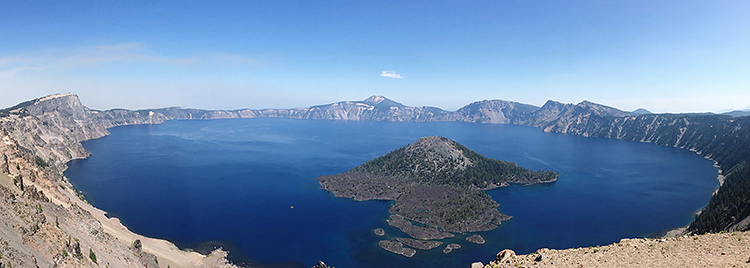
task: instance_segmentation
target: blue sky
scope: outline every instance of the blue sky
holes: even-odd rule
[[[750,1],[484,1],[0,1],[0,107],[7,107],[26,100],[58,92],[75,92],[87,106],[95,109],[124,108],[134,109],[175,106],[217,109],[302,107],[344,100],[360,100],[372,95],[382,95],[411,106],[437,106],[451,111],[476,100],[502,99],[540,105],[549,99],[571,103],[587,100],[629,110],[643,107],[656,112],[699,112],[750,107]]]

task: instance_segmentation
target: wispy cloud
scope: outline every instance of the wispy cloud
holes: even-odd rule
[[[394,78],[404,78],[401,75],[396,73],[392,71],[383,71],[381,74],[381,76],[385,77]]]
[[[10,78],[25,72],[42,71],[67,70],[82,68],[96,68],[107,65],[140,64],[152,66],[169,66],[174,67],[203,66],[208,64],[231,65],[243,65],[258,66],[257,62],[251,58],[243,55],[219,54],[200,54],[174,57],[161,55],[149,51],[137,43],[126,43],[120,44],[103,46],[45,49],[16,54],[4,55],[0,54],[0,78]]]
[[[248,78],[258,73],[265,72],[274,61],[261,55],[253,55],[216,52],[197,52],[177,55],[172,51],[159,51],[138,43],[122,43],[103,46],[97,45],[73,47],[61,47],[9,52],[0,50],[0,108],[9,107],[25,100],[60,92],[73,92],[86,99],[90,107],[106,109],[117,107],[132,108],[141,108],[180,105],[195,105],[192,107],[245,107],[250,104],[241,104],[255,95],[240,92],[258,92],[254,88],[264,88],[262,84]],[[231,97],[219,98],[205,97],[224,89],[222,94]]]

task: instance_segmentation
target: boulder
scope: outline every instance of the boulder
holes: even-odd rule
[[[545,259],[545,255],[541,253],[535,258],[536,263],[537,262],[540,262],[544,260]]]
[[[323,261],[319,261],[318,264],[310,268],[328,268],[328,267]]]
[[[513,250],[507,249],[503,249],[505,250],[500,251],[496,256],[497,261],[501,263],[507,262],[513,260],[516,256],[515,252]]]

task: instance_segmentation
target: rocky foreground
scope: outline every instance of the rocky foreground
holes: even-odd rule
[[[566,249],[562,250],[542,249],[527,255],[515,255],[511,250],[504,250],[497,254],[496,259],[486,264],[479,262],[471,264],[471,268],[528,267],[558,267],[562,268],[599,267],[740,267],[750,267],[750,231],[740,232],[708,234],[658,239],[623,239],[619,242],[609,245],[595,247]]]

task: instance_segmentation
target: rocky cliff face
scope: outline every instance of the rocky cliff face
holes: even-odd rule
[[[454,112],[447,115],[443,120],[448,121],[477,122],[475,123],[491,123],[518,124],[527,120],[531,116],[532,112],[538,110],[540,107],[520,103],[501,100],[486,100],[475,102],[465,106]]]
[[[22,103],[8,109],[0,110],[0,171],[0,200],[0,250],[2,264],[15,267],[157,267],[157,257],[128,245],[103,230],[102,223],[89,212],[78,205],[79,200],[71,200],[78,194],[62,175],[68,161],[87,157],[90,153],[81,145],[81,141],[98,138],[108,134],[107,128],[129,124],[148,124],[159,123],[171,118],[156,112],[120,110],[96,111],[86,108],[74,94],[57,94]]]
[[[1,145],[0,150],[11,158],[10,162],[21,162],[35,163],[38,158],[54,168],[50,172],[61,173],[64,169],[64,164],[70,160],[87,157],[89,153],[80,145],[81,141],[103,137],[108,134],[107,128],[128,124],[160,123],[164,120],[163,116],[150,116],[146,114],[124,110],[114,110],[103,112],[91,110],[83,106],[76,95],[70,94],[58,94],[34,100],[25,106],[12,110],[8,116],[0,118],[0,132],[5,142]]]
[[[750,173],[748,169],[750,165],[750,117],[734,118],[728,115],[686,114],[647,114],[649,115],[614,117],[605,117],[597,116],[561,118],[543,127],[545,131],[564,133],[593,137],[613,138],[687,149],[695,152],[715,161],[722,169],[721,174],[726,178],[725,182],[711,200],[708,205],[690,226],[689,231],[698,233],[728,231],[742,231],[750,229]]]
[[[567,124],[551,124],[544,127],[545,131],[576,134],[586,136],[611,138],[643,142],[692,150],[715,160],[724,166],[731,167],[746,159],[750,159],[750,147],[748,135],[750,135],[750,117],[735,118],[719,115],[691,115],[649,114],[651,115],[632,116],[605,118],[601,117],[579,123]]]
[[[55,265],[73,267],[97,266],[97,262],[112,267],[144,267],[153,266],[153,254],[150,261],[142,262],[134,251],[104,232],[100,223],[87,212],[74,205],[59,205],[50,201],[64,199],[63,189],[72,189],[71,185],[64,180],[62,175],[67,161],[88,156],[88,152],[81,146],[80,141],[101,137],[107,134],[106,128],[119,124],[107,119],[107,114],[90,110],[82,105],[76,96],[71,94],[60,94],[33,100],[5,110],[0,120],[0,151],[2,155],[2,172],[0,181],[13,181],[1,188],[3,218],[0,222],[0,251],[6,264],[18,267],[50,267]],[[133,117],[130,113],[121,112],[121,116]]]
[[[532,118],[532,121],[526,124],[541,127],[546,131],[552,131],[587,136],[585,131],[578,132],[572,131],[557,131],[561,129],[573,129],[577,130],[576,126],[588,130],[601,128],[610,118],[628,116],[630,114],[611,107],[600,105],[586,101],[584,101],[576,105],[555,103],[554,105],[550,105],[550,109],[544,111],[540,109]],[[543,114],[546,116],[541,116]]]

